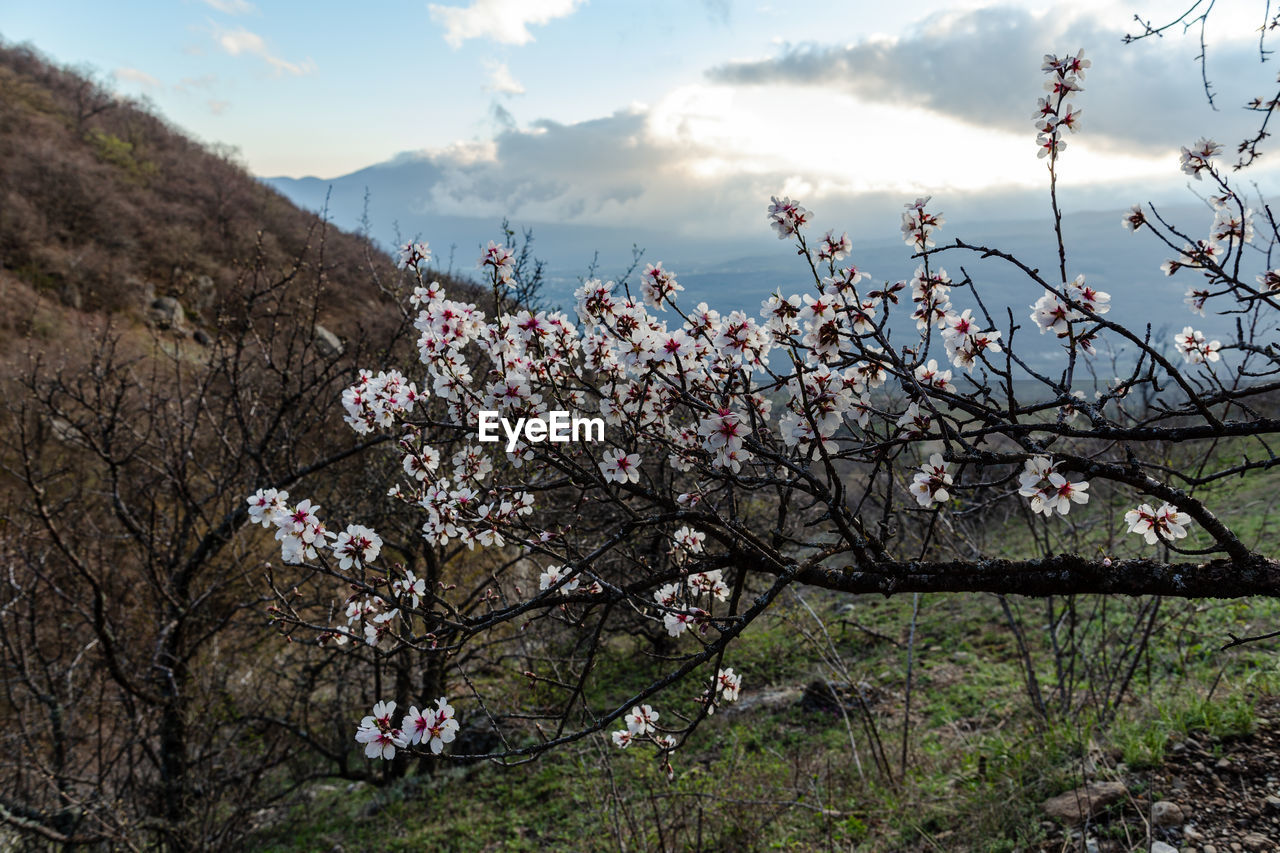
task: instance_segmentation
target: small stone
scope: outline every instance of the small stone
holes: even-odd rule
[[[1217,848],[1212,844],[1207,844],[1202,846],[1201,853],[1218,853]]]
[[[1165,842],[1156,840],[1152,842],[1150,849],[1150,853],[1179,853],[1178,849]]]
[[[1215,769],[1220,770],[1230,770],[1232,765],[1228,759],[1224,757],[1218,760],[1215,765]]]
[[[337,357],[343,353],[343,345],[337,335],[320,324],[316,324],[314,330],[316,351],[325,359]]]
[[[1257,833],[1250,833],[1241,840],[1245,849],[1251,851],[1272,851],[1276,849],[1276,845],[1268,838]]]
[[[1186,821],[1182,809],[1176,803],[1161,800],[1154,803],[1151,808],[1151,817],[1154,824],[1159,827],[1171,827],[1180,826]]]
[[[151,316],[157,328],[162,330],[169,329],[180,330],[184,328],[185,318],[185,312],[179,301],[172,297],[159,297],[152,301],[150,307]]]
[[[1093,838],[1086,839],[1085,850],[1089,853],[1100,853],[1100,848],[1097,839]]]
[[[1274,813],[1280,813],[1280,797],[1273,795],[1268,795],[1265,799],[1265,807],[1267,811]]]
[[[1200,841],[1205,837],[1193,826],[1188,826],[1183,829],[1184,837],[1189,841]]]
[[[1064,821],[1069,824],[1078,824],[1126,796],[1128,791],[1123,783],[1115,781],[1090,782],[1074,790],[1063,793],[1044,802],[1041,807],[1049,817]]]

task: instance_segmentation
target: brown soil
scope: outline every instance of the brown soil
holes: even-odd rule
[[[1055,825],[1050,832],[1052,840],[1038,848],[1042,851],[1083,850],[1091,839],[1099,852],[1148,850],[1153,841],[1161,841],[1184,853],[1233,853],[1237,851],[1280,851],[1280,701],[1272,701],[1259,706],[1256,731],[1244,737],[1223,740],[1197,734],[1171,746],[1164,763],[1157,768],[1129,773],[1123,780],[1131,793],[1126,802],[1115,805],[1083,827],[1071,829]],[[1180,826],[1153,826],[1152,804],[1161,800],[1178,804],[1185,820]]]

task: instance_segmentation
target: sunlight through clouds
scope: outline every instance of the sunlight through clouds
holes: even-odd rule
[[[1030,135],[978,127],[927,109],[871,103],[843,93],[792,86],[758,88],[695,85],[678,88],[653,109],[648,122],[654,141],[696,153],[685,163],[693,175],[716,178],[735,171],[749,174],[790,173],[807,175],[816,194],[875,192],[967,191],[1002,187],[1036,188],[1044,184],[1044,163],[1036,158]],[[1171,150],[1144,157],[1091,150],[1087,141],[1072,141],[1074,169],[1062,171],[1065,184],[1080,182],[1072,173],[1100,182],[1166,174]]]

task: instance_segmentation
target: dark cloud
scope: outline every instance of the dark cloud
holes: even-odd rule
[[[497,127],[504,131],[514,130],[517,126],[516,120],[510,111],[496,100],[491,103],[490,110],[491,117]]]
[[[756,85],[795,85],[833,87],[872,101],[920,106],[978,125],[1031,133],[1031,119],[1044,77],[1039,70],[1044,53],[1084,50],[1093,63],[1077,101],[1083,109],[1083,128],[1094,141],[1104,138],[1118,146],[1166,147],[1189,144],[1200,135],[1212,134],[1222,142],[1234,143],[1256,125],[1256,116],[1239,108],[1245,101],[1274,89],[1274,70],[1269,66],[1260,68],[1256,43],[1228,42],[1210,45],[1209,73],[1219,94],[1220,112],[1213,112],[1204,99],[1196,56],[1200,46],[1192,39],[1175,36],[1123,45],[1124,32],[1087,17],[1065,24],[1050,15],[1037,16],[1018,8],[989,8],[937,17],[919,25],[902,38],[840,46],[809,44],[789,46],[780,55],[762,61],[734,63],[710,69],[708,78],[721,83]]]

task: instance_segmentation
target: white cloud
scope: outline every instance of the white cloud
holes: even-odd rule
[[[489,71],[489,80],[486,88],[499,94],[514,95],[520,95],[526,93],[523,85],[513,77],[507,65],[503,63],[490,60],[485,63]]]
[[[278,73],[301,75],[315,72],[315,64],[310,58],[300,63],[287,61],[271,53],[262,37],[242,27],[234,30],[217,30],[214,34],[215,41],[225,52],[233,56],[238,56],[243,54],[256,56],[268,63]]]
[[[206,104],[211,114],[216,115],[214,116],[222,115],[230,105],[230,102],[223,100],[211,99],[206,101]]]
[[[148,89],[160,88],[162,84],[157,78],[140,70],[129,67],[119,67],[112,72],[112,76],[118,81],[136,84]]]
[[[1257,117],[1239,109],[1214,113],[1200,93],[1200,66],[1186,53],[1155,42],[1124,45],[1125,22],[1115,23],[1111,16],[1038,14],[1023,9],[993,6],[936,14],[896,37],[867,38],[854,44],[810,42],[784,45],[768,59],[731,62],[709,70],[708,80],[737,87],[796,91],[802,88],[854,96],[860,101],[902,108],[923,108],[985,130],[1026,134],[1041,90],[1040,62],[1045,51],[1085,48],[1092,64],[1077,104],[1083,108],[1083,128],[1091,142],[1105,141],[1118,151],[1183,146],[1210,127],[1226,138],[1243,138]],[[1245,102],[1269,75],[1259,66],[1257,41],[1221,39],[1209,47],[1209,74],[1224,103]]]
[[[254,5],[246,0],[203,0],[204,3],[214,9],[225,14],[233,15],[252,14],[258,11]]]
[[[585,0],[473,0],[470,6],[462,7],[430,4],[428,8],[432,19],[445,27],[445,40],[453,47],[459,47],[466,40],[474,38],[485,39],[504,44],[525,44],[533,40],[528,25],[541,25],[570,14]]]
[[[185,94],[194,89],[206,90],[210,89],[216,85],[218,81],[217,75],[212,74],[205,74],[198,77],[184,77],[178,84],[174,84],[173,89],[176,92]]]

